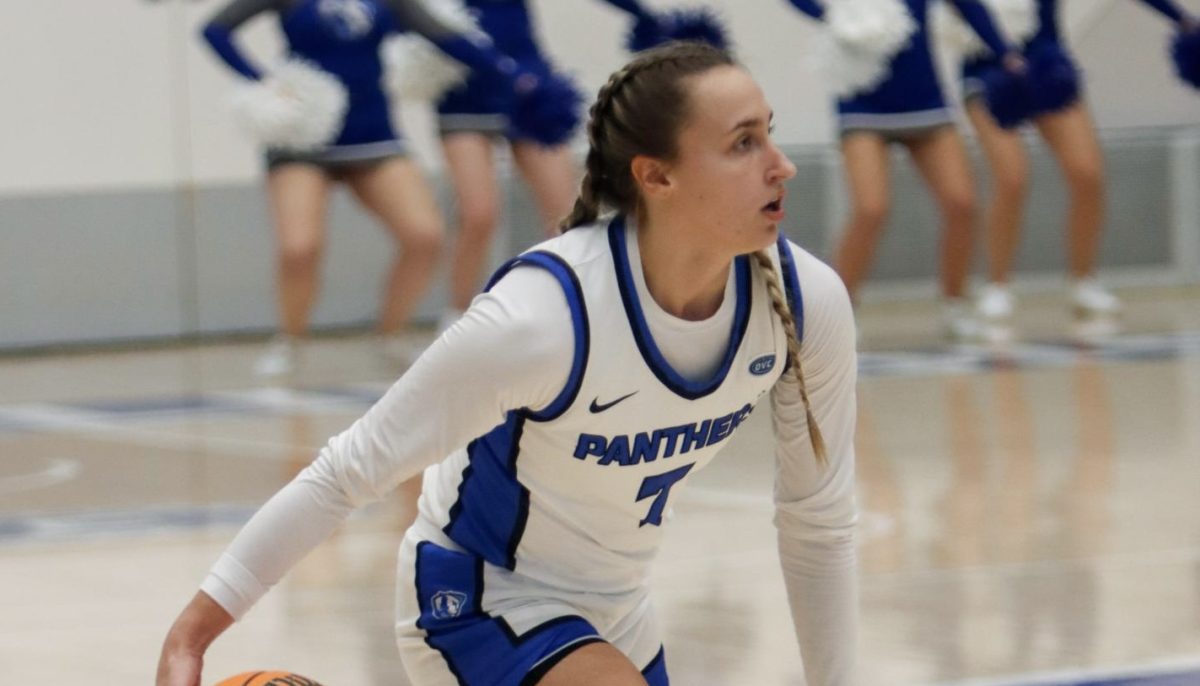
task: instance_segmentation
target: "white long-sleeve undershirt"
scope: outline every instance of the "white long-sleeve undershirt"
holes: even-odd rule
[[[331,534],[355,508],[381,498],[404,481],[501,423],[507,412],[521,408],[540,409],[554,400],[568,379],[574,347],[569,307],[559,282],[541,268],[518,267],[487,292],[477,297],[461,320],[443,334],[364,416],[328,442],[314,462],[266,503],[236,537],[202,584],[202,589],[237,619],[309,551]],[[798,385],[789,372],[771,393],[777,445],[776,521],[781,562],[809,686],[850,686],[857,654],[857,606],[853,435],[855,419],[855,333],[849,298],[833,270],[793,245],[804,305],[804,335],[801,366],[815,415],[828,449],[829,466],[818,468],[810,443]],[[684,322],[651,305],[644,312],[654,340],[671,365],[682,373],[704,378],[724,352],[734,311],[724,306],[704,322]],[[643,303],[652,302],[638,268],[635,283]],[[632,240],[630,263],[641,265]],[[726,304],[734,299],[732,279],[726,290]]]

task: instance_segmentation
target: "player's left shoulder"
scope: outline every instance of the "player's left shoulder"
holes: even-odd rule
[[[840,277],[831,266],[804,248],[789,240],[786,242],[800,287],[801,296],[804,300],[806,307],[811,303],[829,303],[834,306],[849,305],[849,296],[844,284]]]

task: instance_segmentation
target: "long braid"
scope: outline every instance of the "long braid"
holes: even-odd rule
[[[564,231],[593,222],[598,218],[604,189],[603,181],[605,177],[603,147],[606,141],[605,126],[612,111],[615,93],[639,71],[639,64],[636,60],[612,74],[607,82],[600,88],[596,100],[590,108],[587,130],[589,142],[589,149],[585,163],[585,173],[580,185],[580,192],[569,215],[560,224],[560,230]]]
[[[768,253],[762,249],[752,254],[766,277],[766,283],[771,300],[772,307],[782,322],[786,337],[788,359],[791,372],[797,380],[802,400],[805,406],[806,420],[809,437],[819,465],[826,466],[828,461],[826,447],[820,430],[812,411],[812,404],[808,396],[804,377],[801,367],[800,344],[796,334],[796,322],[783,293],[778,273]]]

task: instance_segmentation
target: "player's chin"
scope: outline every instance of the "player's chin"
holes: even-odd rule
[[[753,238],[747,246],[746,253],[767,249],[777,241],[779,234],[779,225],[774,222],[762,222],[761,220],[756,224],[756,229],[752,234]]]

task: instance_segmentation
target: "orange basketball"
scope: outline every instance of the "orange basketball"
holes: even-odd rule
[[[317,682],[308,678],[291,672],[274,670],[267,671],[251,671],[238,674],[220,681],[214,686],[322,686]]]

